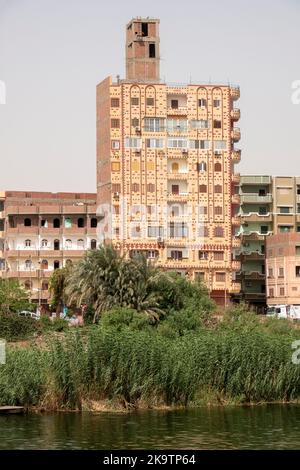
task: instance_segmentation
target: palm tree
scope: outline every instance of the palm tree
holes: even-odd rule
[[[156,268],[148,264],[145,258],[139,257],[127,260],[123,257],[111,246],[106,245],[101,247],[97,250],[89,251],[83,260],[76,265],[71,273],[68,277],[65,293],[69,303],[74,303],[79,307],[84,304],[92,305],[95,313],[94,318],[95,323],[103,312],[109,310],[115,307],[126,307],[135,309],[139,312],[144,312],[153,322],[158,321],[163,312],[160,308],[160,296],[156,290],[156,286],[161,276],[166,276],[166,274],[161,272]]]

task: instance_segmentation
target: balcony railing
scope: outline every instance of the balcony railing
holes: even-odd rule
[[[177,108],[173,108],[169,106],[167,109],[167,114],[170,115],[175,115],[173,116],[182,115],[187,115],[187,107],[185,106],[180,106]]]
[[[271,176],[254,176],[248,175],[250,176],[241,176],[241,185],[267,185],[271,184]]]
[[[234,149],[231,154],[232,159],[233,163],[239,163],[241,159],[241,150],[239,149]]]
[[[236,86],[232,86],[231,88],[230,86],[230,92],[231,98],[235,101],[239,99],[240,97],[240,88]]]
[[[231,117],[233,121],[238,121],[240,118],[241,112],[240,114],[240,109],[236,108],[233,108],[231,111]]]
[[[260,194],[252,193],[243,193],[240,195],[241,199],[241,203],[271,203],[272,201],[272,194],[258,195]]]
[[[262,214],[252,212],[250,213],[244,213],[240,214],[240,219],[241,217],[242,222],[272,222],[273,217],[272,213]]]
[[[239,141],[241,137],[241,133],[240,129],[236,127],[236,128],[233,129],[231,133],[231,136],[234,142],[238,142]]]

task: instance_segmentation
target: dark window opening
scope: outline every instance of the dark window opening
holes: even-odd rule
[[[60,219],[56,218],[53,220],[53,227],[56,228],[60,228]]]
[[[178,109],[178,100],[171,100],[171,108],[174,109]]]
[[[54,265],[52,266],[54,266],[54,270],[61,268],[60,267],[60,262],[58,261],[54,261]]]
[[[28,226],[27,227],[31,226],[31,219],[29,218],[25,218],[24,221],[24,226]]]
[[[148,23],[142,23],[142,36],[148,36]]]
[[[58,240],[54,240],[54,250],[60,250],[60,241]]]
[[[91,226],[92,228],[96,228],[97,226],[97,218],[91,218]]]
[[[93,239],[92,241],[91,239],[91,249],[93,250],[97,249],[97,240]]]
[[[259,189],[259,196],[266,196],[266,190],[264,189]]]
[[[84,228],[84,218],[78,218],[77,223],[78,228]]]
[[[155,44],[156,43],[150,43],[149,46],[149,56],[150,58],[154,58],[156,57]]]

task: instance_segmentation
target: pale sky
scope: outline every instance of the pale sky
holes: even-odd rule
[[[170,82],[230,82],[241,86],[241,98],[239,103],[243,117],[239,123],[243,137],[238,145],[242,150],[242,161],[235,169],[244,174],[274,174],[291,175],[300,174],[299,126],[300,122],[300,104],[292,104],[292,83],[300,78],[300,0],[180,0],[153,0],[146,2],[134,0],[116,0],[112,2],[95,0],[0,0],[0,80],[6,84],[6,104],[0,104],[0,190],[28,190],[94,192],[96,187],[95,88],[97,83],[108,75],[124,77],[125,24],[134,16],[160,17],[161,55],[161,77]]]

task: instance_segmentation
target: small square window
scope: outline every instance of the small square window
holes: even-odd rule
[[[178,109],[178,100],[171,100],[171,108],[174,109]]]
[[[206,107],[206,100],[202,98],[198,100],[198,106],[201,107]]]
[[[119,98],[111,98],[111,107],[118,107],[120,106],[120,102]]]
[[[154,98],[147,98],[146,101],[147,106],[154,106]]]
[[[213,106],[216,107],[220,107],[221,105],[221,100],[214,100],[213,102]]]
[[[111,148],[114,150],[119,150],[120,148],[120,141],[118,140],[112,140],[111,143]]]
[[[118,119],[111,119],[111,128],[120,128],[120,120]]]
[[[139,98],[137,97],[132,97],[131,100],[131,105],[134,106],[135,106],[139,105]]]

